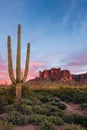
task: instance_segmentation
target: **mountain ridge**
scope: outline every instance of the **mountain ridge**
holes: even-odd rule
[[[36,82],[37,84],[37,82],[45,80],[45,81],[48,80],[53,81],[59,83],[57,82],[66,83],[86,83],[87,81],[87,73],[81,74],[71,74],[69,70],[63,70],[60,68],[53,68],[49,69],[46,69],[42,71],[39,71],[39,76],[34,79],[27,81],[26,84],[30,84],[34,82]]]

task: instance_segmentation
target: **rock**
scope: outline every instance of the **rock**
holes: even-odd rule
[[[79,75],[71,74],[69,70],[61,70],[61,68],[50,68],[52,69],[48,70],[47,69],[43,71],[39,71],[39,77],[37,77],[29,82],[30,83],[36,82],[34,83],[37,84],[37,83],[41,82],[39,83],[43,82],[44,78],[47,82],[49,80],[59,82],[65,82],[70,83],[68,82],[73,83],[87,83],[87,73],[83,74],[77,74]],[[28,82],[29,81],[25,82],[28,83]]]
[[[72,81],[72,74],[71,76],[70,71],[66,70],[62,70],[60,74],[60,80],[64,82],[68,81]]]
[[[4,113],[0,115],[0,120],[6,119],[5,118],[9,115],[7,113]]]
[[[72,81],[72,76],[68,70],[61,70],[61,68],[53,68],[49,70],[44,70],[43,72],[39,71],[39,78],[46,79],[57,80],[58,81],[59,80],[64,82],[68,81]]]

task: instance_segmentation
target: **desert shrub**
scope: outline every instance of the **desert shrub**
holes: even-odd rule
[[[2,95],[0,98],[0,104],[5,105],[6,105],[14,103],[14,100],[13,96],[6,95]]]
[[[32,89],[31,91],[30,88],[26,86],[22,86],[22,97],[28,98],[32,93]]]
[[[67,130],[84,130],[84,129],[80,127],[73,124],[68,126],[64,129]]]
[[[27,105],[32,105],[32,100],[26,98],[22,98],[22,104]]]
[[[41,106],[39,105],[33,105],[32,107],[34,112],[36,113],[40,113],[39,112],[41,108]]]
[[[60,110],[56,107],[54,106],[52,106],[49,108],[50,112],[58,112]]]
[[[59,103],[58,106],[59,109],[64,110],[66,109],[66,105],[62,103]]]
[[[80,104],[80,107],[82,110],[85,109],[87,110],[87,103],[82,103],[84,104]]]
[[[33,98],[35,99],[31,100],[32,102],[32,106],[35,105],[41,105],[42,104],[38,98]]]
[[[8,117],[6,119],[7,121],[12,123],[16,125],[26,125],[27,124],[29,120],[28,116],[24,115],[23,116],[20,112],[16,111],[12,111],[8,113]]]
[[[78,114],[71,114],[73,115],[66,116],[63,118],[65,122],[72,123],[80,124],[86,127],[87,127],[87,116],[83,116]]]
[[[84,103],[85,99],[83,95],[79,93],[79,95],[75,95],[73,99],[73,102],[76,103]]]
[[[64,113],[63,112],[62,110],[58,109],[58,107],[54,106],[53,106],[50,104],[45,104],[45,106],[43,107],[40,106],[38,109],[38,114],[40,114],[48,116],[54,115],[52,116],[58,116],[62,117]]]
[[[58,96],[61,100],[69,102],[80,103],[87,103],[87,88],[83,89],[80,89],[79,87],[79,91],[76,87],[76,89],[70,88],[65,87],[67,88],[61,88],[63,87],[59,88],[59,90],[55,92],[55,96]],[[85,97],[85,98],[84,99],[84,97]]]
[[[49,116],[43,115],[33,114],[35,115],[30,115],[29,118],[29,122],[30,124],[39,125],[43,122],[47,121],[46,120],[51,123],[54,123],[56,125],[63,125],[64,124],[63,120],[59,117]]]
[[[5,110],[4,105],[0,104],[0,114],[2,114]]]
[[[64,113],[63,112],[63,111],[53,106],[52,105],[50,109],[49,107],[49,111],[48,116],[54,115],[52,116],[58,116],[62,117]]]
[[[52,100],[51,102],[50,100],[51,105],[58,106],[59,102],[59,101]]]
[[[49,109],[46,107],[42,107],[39,105],[33,105],[32,108],[33,108],[33,112],[37,114],[46,115],[49,113]]]
[[[6,91],[7,91],[7,95],[9,95],[15,97],[15,85],[13,85],[9,87]]]
[[[33,114],[35,115],[30,115],[29,118],[29,123],[31,124],[38,125],[42,122],[40,121],[44,121],[42,119],[45,117],[41,115]]]
[[[5,108],[5,112],[7,112],[8,114],[8,112],[16,110],[15,104],[9,104],[11,105],[6,105]]]
[[[9,96],[6,97],[8,104],[13,104],[15,102],[15,98],[12,96],[7,95]]]
[[[2,95],[0,98],[0,104],[5,105],[7,105],[8,104],[7,97],[6,95]]]
[[[0,130],[16,130],[14,125],[12,125],[12,124],[5,121],[0,121]]]
[[[54,123],[56,125],[63,125],[64,123],[64,122],[59,116],[55,117],[56,116],[51,116],[47,118],[48,121]]]
[[[71,96],[70,95],[66,93],[62,93],[60,96],[60,98],[62,101],[71,102],[72,100]]]
[[[59,102],[53,101],[49,102],[52,104],[50,105],[58,106]]]
[[[22,109],[21,107],[22,111],[21,109],[22,114],[28,115],[32,114],[32,107],[28,105],[22,105]]]
[[[48,96],[44,96],[39,100],[43,103],[45,103],[50,101],[50,97]]]
[[[52,123],[46,120],[42,122],[41,123],[39,129],[40,130],[56,130],[55,127],[56,126]]]

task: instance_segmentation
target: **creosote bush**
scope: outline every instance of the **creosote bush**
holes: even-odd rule
[[[40,124],[39,130],[56,130],[55,125],[47,120],[46,120]]]
[[[16,130],[14,125],[12,125],[12,124],[5,121],[0,121],[0,130]]]
[[[10,122],[15,125],[24,125],[28,124],[29,119],[28,116],[24,115],[23,116],[20,112],[16,111],[12,111],[8,113],[8,117],[5,119],[9,122]]]
[[[81,124],[83,126],[87,127],[87,116],[85,116],[77,114],[73,114],[71,115],[65,116],[64,119],[65,122],[70,123]]]

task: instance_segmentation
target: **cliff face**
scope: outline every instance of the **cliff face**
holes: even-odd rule
[[[87,73],[83,74],[74,75],[69,72],[71,71],[65,70],[61,70],[61,68],[53,68],[49,70],[39,71],[39,77],[37,77],[34,79],[27,81],[26,84],[30,84],[32,86],[36,85],[35,86],[35,87],[39,85],[40,87],[43,86],[44,86],[48,83],[52,84],[53,82],[53,81],[57,83],[66,83],[70,85],[70,83],[73,84],[78,84],[78,83],[82,84],[80,83],[85,84],[83,83],[87,84]]]
[[[39,73],[39,78],[42,79],[49,79],[58,81],[67,82],[87,82],[87,73],[83,74],[74,75],[69,72],[71,71],[65,70],[61,70],[61,68],[53,68],[49,70],[45,70],[41,72],[40,70]]]
[[[68,70],[61,70],[61,68],[53,68],[49,70],[44,70],[43,72],[39,71],[39,78],[42,79],[48,79],[60,81],[64,82],[71,81],[72,81],[72,76]]]

